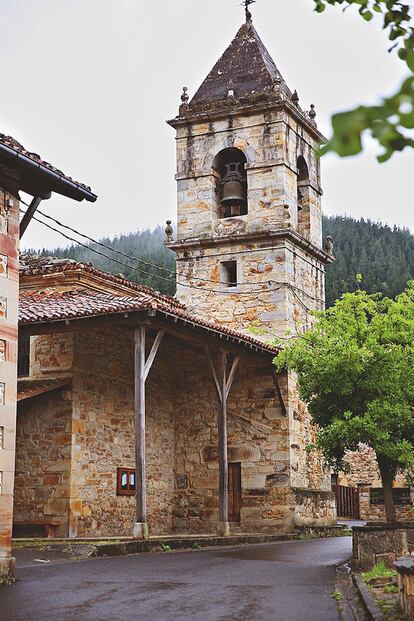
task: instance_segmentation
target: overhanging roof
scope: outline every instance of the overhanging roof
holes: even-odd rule
[[[17,188],[34,196],[41,196],[53,192],[63,195],[78,201],[86,200],[92,202],[96,201],[97,197],[91,190],[91,188],[80,182],[76,181],[48,162],[44,160],[38,155],[25,149],[19,142],[12,137],[0,133],[0,165],[19,172],[16,181]]]

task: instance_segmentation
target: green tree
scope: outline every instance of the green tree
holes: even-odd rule
[[[408,71],[407,77],[399,89],[392,95],[383,99],[379,105],[371,106],[360,105],[355,109],[335,114],[332,119],[333,134],[330,140],[322,149],[322,153],[332,151],[343,157],[359,154],[362,150],[362,134],[366,131],[370,132],[373,138],[383,147],[383,152],[377,157],[380,162],[386,161],[397,151],[401,151],[407,147],[414,147],[414,55],[414,28],[409,3],[395,0],[313,0],[317,12],[323,12],[328,5],[341,5],[346,9],[355,5],[364,20],[371,21],[376,13],[382,15],[383,27],[387,31],[391,46],[389,51],[395,50],[402,62],[406,64]]]
[[[347,450],[357,450],[360,442],[374,448],[383,485],[387,520],[394,521],[396,517],[392,493],[392,482],[399,471],[410,471],[414,464],[414,282],[410,281],[405,290],[394,300],[360,290],[345,294],[329,310],[315,312],[315,322],[309,331],[285,342],[281,352],[275,359],[276,369],[286,368],[297,372],[301,397],[307,404],[315,424],[320,427],[316,447],[321,450],[328,464],[335,470],[347,469],[343,457]]]

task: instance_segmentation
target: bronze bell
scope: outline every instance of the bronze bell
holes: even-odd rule
[[[239,171],[240,163],[236,163],[226,164],[226,173],[223,182],[222,198],[221,201],[225,207],[244,203],[245,199],[243,188],[241,181],[242,177]]]

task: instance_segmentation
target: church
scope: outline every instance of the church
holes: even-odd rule
[[[323,245],[319,145],[325,139],[317,129],[315,108],[302,109],[297,92],[292,92],[261,40],[247,11],[246,22],[191,99],[184,87],[177,117],[167,122],[176,131],[177,159],[177,228],[166,226],[166,244],[176,256],[177,288],[175,299],[80,262],[41,257],[22,257],[20,273],[19,372],[14,523],[15,534],[52,534],[60,537],[141,536],[169,533],[287,532],[300,525],[328,526],[337,522],[330,475],[317,453],[306,451],[315,433],[292,374],[274,372],[273,358],[279,353],[273,339],[302,331],[312,322],[311,311],[324,308],[325,266],[333,261],[332,244]]]

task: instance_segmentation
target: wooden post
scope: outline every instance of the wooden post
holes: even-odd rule
[[[140,325],[135,331],[135,447],[136,479],[136,520],[133,533],[135,537],[144,538],[148,538],[147,508],[146,497],[146,472],[145,449],[145,431],[146,427],[145,410],[146,401],[145,398],[145,382],[157,352],[164,333],[162,330],[158,332],[147,361],[145,359],[145,352],[146,330],[145,325]]]
[[[227,401],[239,362],[240,358],[236,357],[233,362],[231,370],[227,379],[227,353],[224,351],[220,351],[218,357],[218,372],[217,372],[210,352],[207,345],[205,349],[210,369],[219,399],[218,418],[218,438],[219,460],[219,517],[218,530],[219,534],[226,536],[230,535],[230,529],[228,519],[228,463],[227,440]]]
[[[227,401],[226,370],[227,356],[226,352],[222,351],[219,354],[218,364],[219,378],[222,398],[220,400],[218,414],[218,436],[219,458],[219,521],[222,525],[223,535],[229,534],[228,515],[228,464],[227,441]]]

